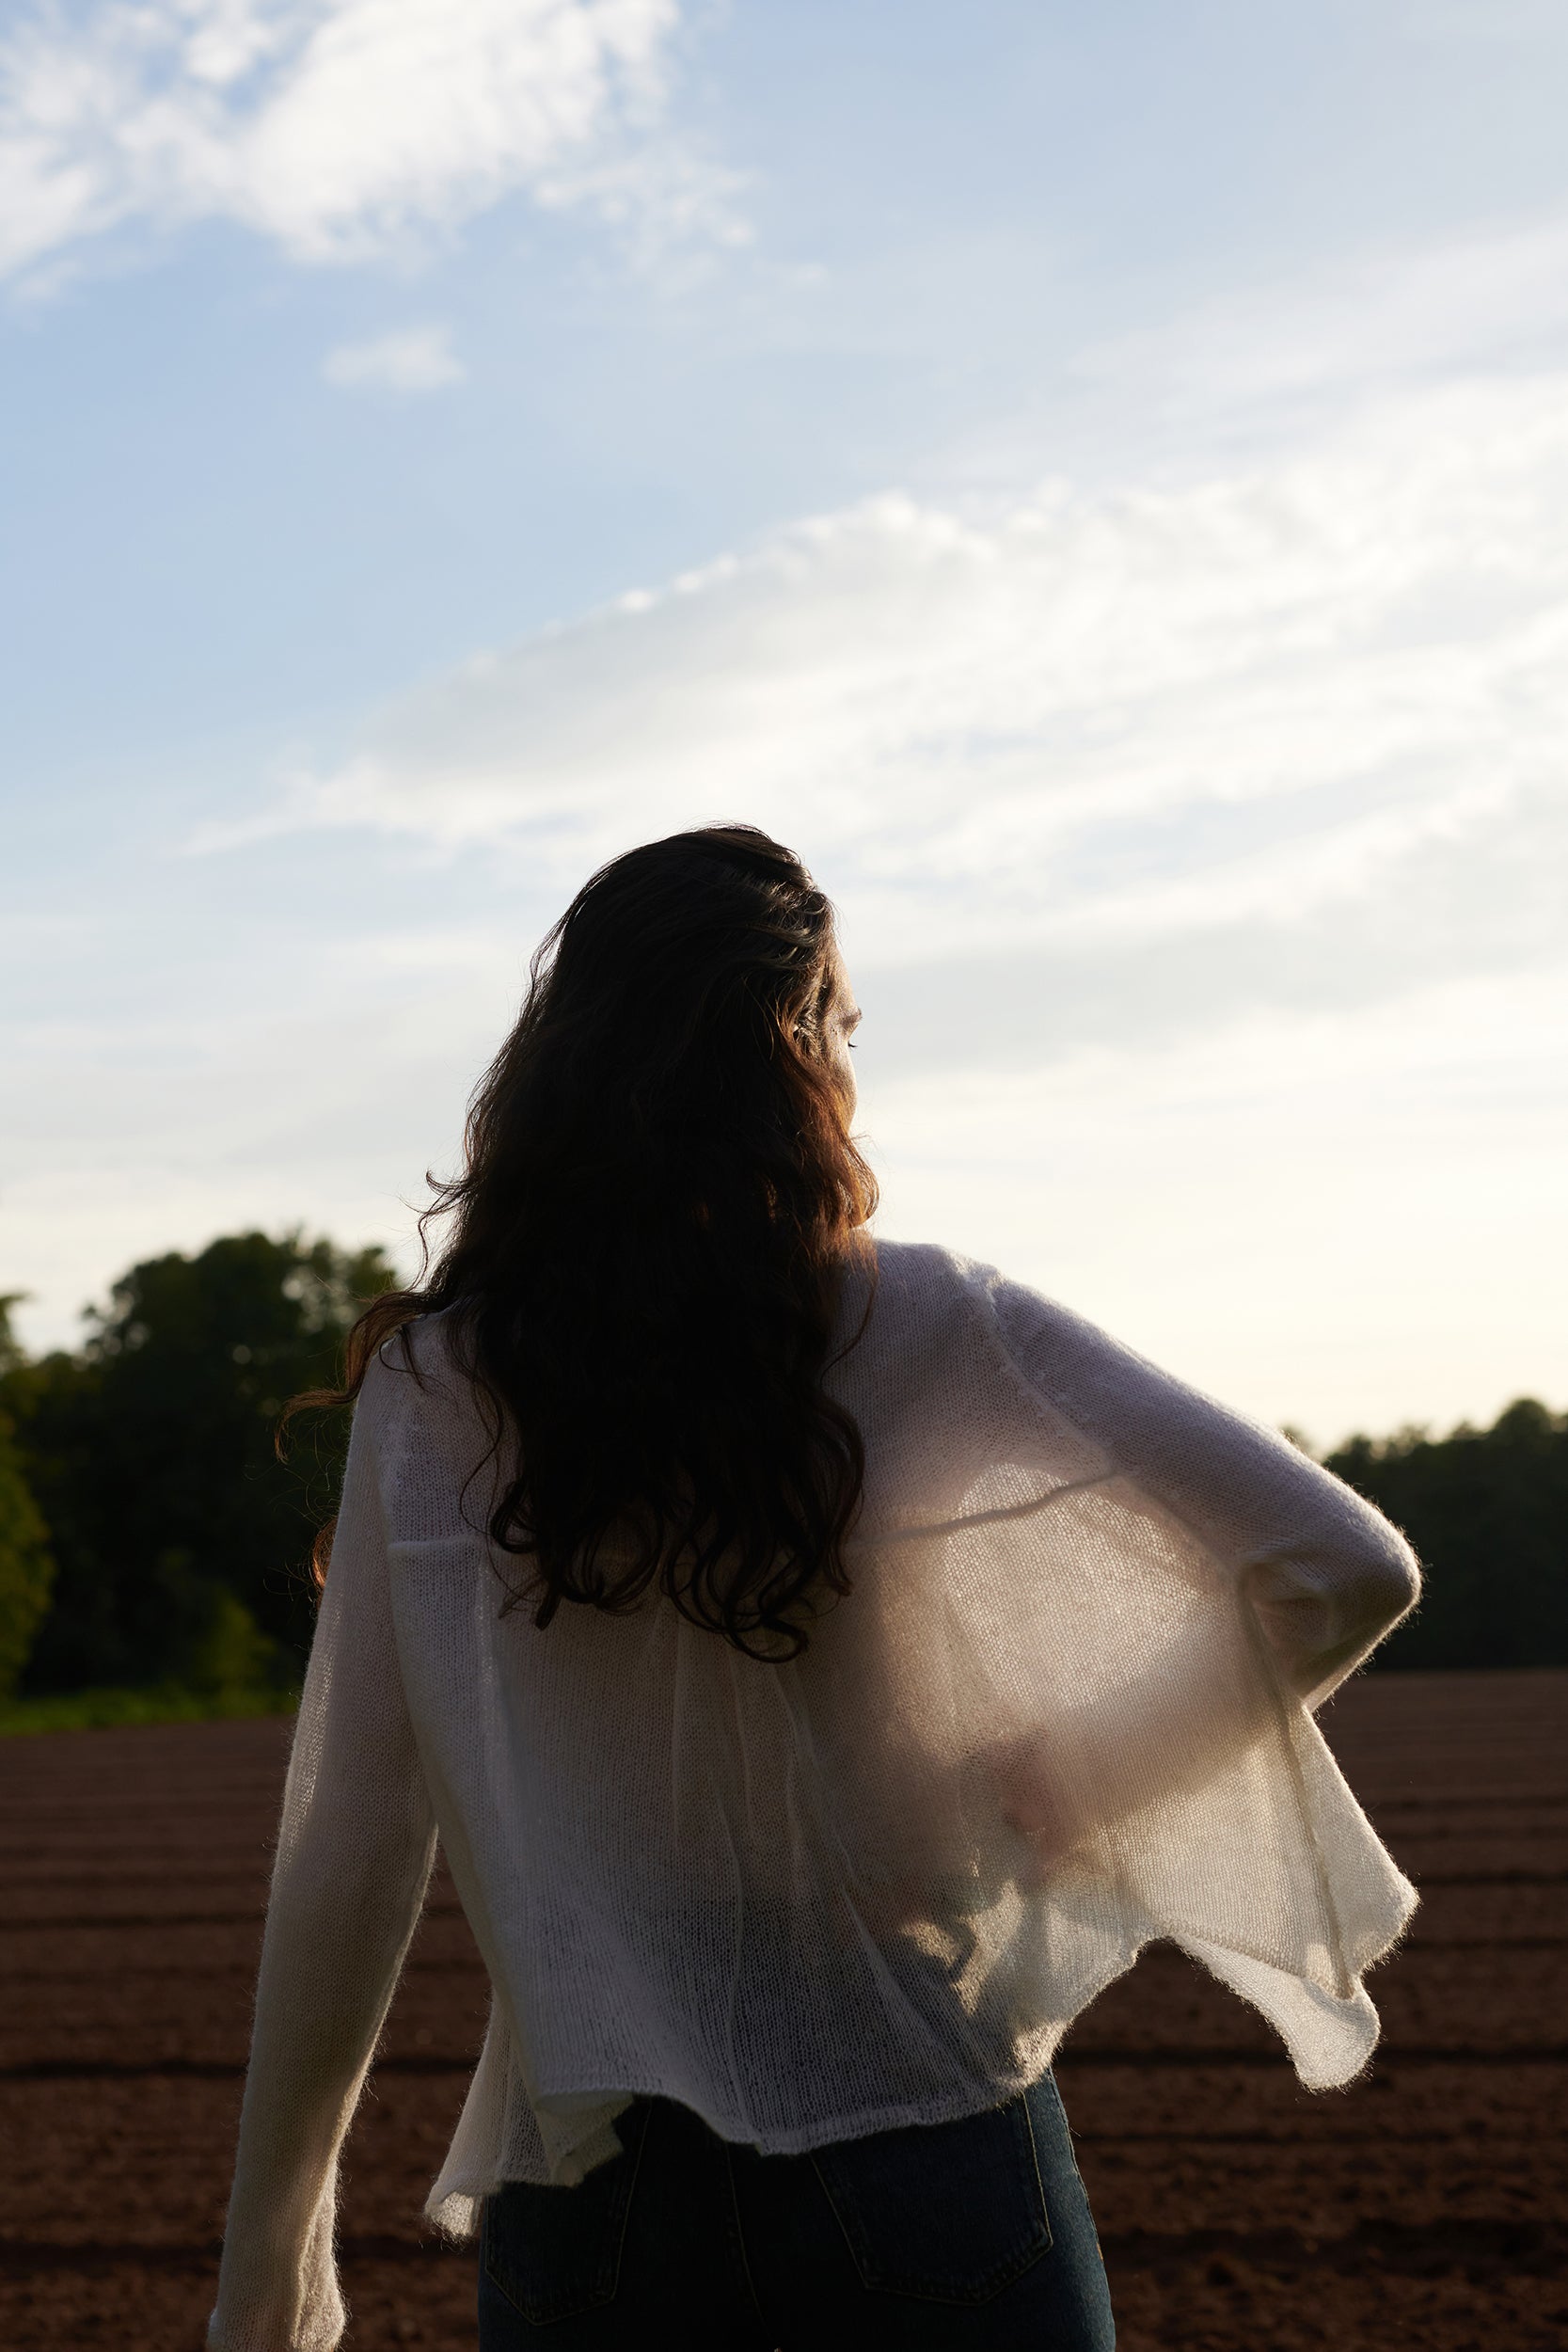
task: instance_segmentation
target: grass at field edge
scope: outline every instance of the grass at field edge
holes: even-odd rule
[[[175,1684],[138,1688],[108,1688],[0,1702],[0,1738],[95,1728],[244,1719],[293,1713],[298,1707],[299,1692],[271,1688],[231,1688],[197,1692]]]

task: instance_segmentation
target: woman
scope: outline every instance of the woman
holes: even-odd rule
[[[1103,2272],[1049,2063],[1069,2024],[1153,1936],[1172,1938],[1274,2021],[1308,2085],[1353,2076],[1377,2035],[1359,1975],[1399,1934],[1414,1900],[1341,1781],[1309,1714],[1414,1601],[1416,1564],[1386,1522],[1282,1439],[1196,1395],[1035,1293],[939,1249],[868,1242],[874,1184],[851,1140],[853,1005],[826,902],[794,855],[748,827],[682,834],[613,861],[587,884],[539,955],[524,1011],[474,1101],[465,1172],[436,1198],[448,1234],[423,1286],[374,1302],[349,1349],[355,1432],[285,1797],[216,2312],[215,2352],[325,2352],[344,2325],[331,2248],[337,2160],[421,1903],[438,1836],[494,1987],[489,2033],[428,2215],[453,2236],[481,2232],[480,2345],[1037,2346],[1100,2352],[1114,2340]]]

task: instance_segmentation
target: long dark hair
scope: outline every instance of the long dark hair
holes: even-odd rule
[[[863,1448],[853,1417],[824,1391],[847,1269],[862,1250],[876,1182],[848,1134],[848,1097],[827,1048],[839,972],[831,905],[795,855],[754,828],[732,824],[683,833],[618,856],[591,878],[536,953],[522,1013],[471,1101],[463,1173],[441,1184],[420,1223],[426,1261],[418,1285],[376,1298],[351,1333],[344,1396],[356,1393],[376,1349],[416,1316],[449,1308],[460,1359],[489,1414],[499,1492],[487,1526],[495,1546],[528,1566],[506,1598],[546,1627],[563,1600],[626,1612],[657,1586],[688,1619],[759,1658],[798,1656],[823,1596],[849,1590],[843,1548],[863,1493]],[[433,1260],[428,1228],[451,1220]]]

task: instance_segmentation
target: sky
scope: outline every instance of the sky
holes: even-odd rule
[[[942,1240],[1059,1296],[1196,1384],[1326,1446],[1352,1430],[1487,1419],[1522,1392],[1568,1406],[1564,1015],[1568,1015],[1568,15],[1552,0],[16,0],[0,22],[1,1279],[30,1345],[72,1343],[80,1311],[132,1261],[260,1224],[407,1249],[426,1170],[455,1166],[466,1097],[515,1014],[532,946],[601,859],[686,823],[739,817],[781,834],[833,895],[863,1017],[857,1065],[887,1235]]]

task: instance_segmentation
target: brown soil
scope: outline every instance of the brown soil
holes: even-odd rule
[[[1412,1939],[1373,1982],[1386,2035],[1370,2074],[1338,2094],[1306,2094],[1253,2014],[1167,1949],[1154,1950],[1083,2020],[1058,2067],[1112,2276],[1122,2350],[1557,2352],[1568,2342],[1568,1975],[1567,1673],[1378,1676],[1348,1687],[1323,1719],[1354,1785],[1425,1899]],[[14,2352],[100,2344],[121,2352],[197,2352],[210,2304],[241,2089],[261,1905],[288,1726],[265,1722],[43,1736],[0,1745],[0,2340]],[[346,2159],[342,2249],[355,2346],[473,2347],[472,2258],[420,2236],[417,2214],[456,2114],[483,2021],[484,1979],[449,1888],[436,1886]]]

